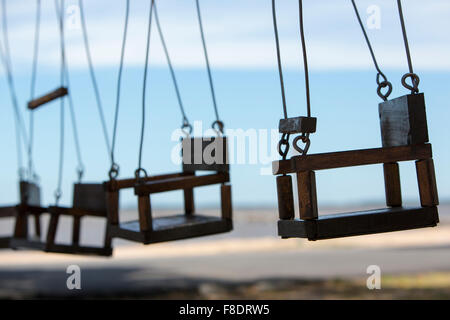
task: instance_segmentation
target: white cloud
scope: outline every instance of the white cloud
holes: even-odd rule
[[[202,1],[202,11],[212,66],[218,68],[274,68],[276,64],[270,0],[229,0],[225,1]],[[364,69],[373,68],[369,53],[357,23],[349,0],[330,0],[314,1],[304,1],[305,27],[311,69]],[[414,65],[419,70],[450,70],[450,37],[447,31],[450,27],[450,2],[445,0],[436,0],[425,2],[418,0],[403,1]],[[194,1],[165,0],[158,2],[160,18],[165,32],[170,52],[176,67],[204,67]],[[125,1],[85,1],[86,15],[94,61],[97,67],[118,66],[124,16]],[[366,7],[375,4],[381,7],[381,29],[368,31],[382,69],[397,69],[406,67],[405,55],[395,1],[359,0],[358,4],[363,18],[367,18]],[[11,46],[16,69],[29,67],[33,40],[34,16],[34,0],[8,2]],[[279,1],[277,6],[284,65],[288,68],[302,68],[298,35],[297,1]],[[130,21],[126,57],[126,64],[138,66],[143,64],[146,37],[148,1],[133,0],[131,4]],[[59,47],[57,27],[54,15],[53,1],[43,1],[40,62],[47,67],[58,67]],[[69,63],[72,68],[86,68],[86,62],[80,30],[66,30]],[[152,35],[151,61],[152,65],[166,65],[161,46],[154,26]],[[77,0],[66,1],[66,6],[76,4]]]

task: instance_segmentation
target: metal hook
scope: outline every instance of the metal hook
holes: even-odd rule
[[[111,181],[117,178],[119,174],[119,165],[117,163],[113,163],[111,166],[111,167],[108,174]]]
[[[290,147],[289,142],[290,135],[286,133],[283,133],[281,138],[278,144],[278,151],[283,160],[285,160],[289,151]],[[285,146],[285,150],[282,150],[282,146]]]
[[[302,155],[306,155],[308,151],[310,146],[310,142],[309,135],[307,134],[305,135],[298,136],[294,139],[293,144],[294,149]],[[305,146],[302,148],[298,146],[298,142],[301,140],[304,144],[305,142]]]
[[[391,93],[393,88],[391,82],[387,81],[382,81],[382,82],[378,84],[377,92],[378,96],[384,100],[385,101],[387,101],[388,98]],[[386,92],[384,94],[380,91],[384,88],[388,87],[386,88],[388,88]]]
[[[213,130],[215,130],[218,136],[222,135],[224,132],[224,123],[222,121],[218,120],[217,120],[213,122],[211,127],[212,127]]]
[[[401,82],[404,87],[409,90],[413,93],[418,93],[419,91],[418,84],[419,86],[420,80],[420,79],[418,75],[414,73],[406,73],[402,78]],[[411,78],[412,84],[412,86],[406,83],[406,79],[408,78]]]

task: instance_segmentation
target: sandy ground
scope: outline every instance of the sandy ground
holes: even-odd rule
[[[297,239],[281,240],[276,235],[276,210],[235,210],[235,231],[226,234],[176,242],[146,246],[119,240],[115,242],[115,249],[113,258],[84,257],[27,251],[0,251],[0,298],[58,297],[136,297],[179,298],[328,298],[338,297],[347,298],[359,297],[370,298],[408,297],[423,298],[431,297],[450,298],[450,245],[450,206],[440,206],[441,223],[438,227],[359,237],[313,242]],[[369,265],[379,265],[388,287],[375,295],[366,288],[366,270]],[[71,291],[66,288],[66,267],[74,264],[79,265],[82,271],[82,290]],[[102,221],[86,221],[82,236],[90,243],[98,242],[102,237]],[[418,275],[426,275],[433,285],[414,289],[414,283],[409,289],[394,282],[400,275],[418,279]],[[66,220],[58,236],[60,241],[67,241],[70,237],[69,221]],[[5,232],[8,226],[3,223],[0,232]],[[333,213],[343,208],[336,208],[325,212]],[[169,210],[161,214],[171,214]],[[130,217],[136,214],[130,211]]]

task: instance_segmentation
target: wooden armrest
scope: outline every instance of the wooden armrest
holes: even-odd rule
[[[110,181],[106,181],[105,184],[106,185],[106,189],[110,191],[116,191],[121,189],[132,188],[137,184],[137,179],[135,178],[131,178],[127,179],[121,179]],[[173,173],[157,175],[149,176],[141,179],[142,183],[143,182],[153,181],[158,180],[171,178],[185,176],[186,174],[187,173],[180,172],[178,173]]]
[[[152,193],[156,193],[177,190],[188,189],[196,187],[216,184],[229,182],[229,174],[225,173],[216,173],[207,175],[197,176],[191,175],[171,178],[154,181],[148,181],[135,186],[135,195],[148,195]]]
[[[296,172],[339,168],[344,167],[378,164],[405,161],[428,159],[432,157],[432,153],[431,144],[416,145],[395,147],[354,150],[341,152],[325,153],[302,156],[294,156],[289,160],[273,161],[273,175],[294,173]]]
[[[7,207],[0,207],[0,217],[14,217],[16,215],[17,211],[17,206],[9,206]]]
[[[52,214],[65,215],[72,216],[76,216],[80,217],[84,216],[88,216],[107,217],[107,212],[103,212],[74,208],[72,208],[55,206],[51,206],[48,208],[48,212]]]

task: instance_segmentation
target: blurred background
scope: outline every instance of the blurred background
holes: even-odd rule
[[[76,257],[35,252],[0,252],[0,298],[63,296],[107,297],[276,298],[450,298],[450,206],[449,129],[450,43],[449,28],[450,2],[438,0],[425,4],[418,0],[404,1],[403,6],[414,68],[421,80],[420,89],[425,93],[429,134],[432,143],[440,201],[441,224],[437,228],[310,243],[299,239],[278,240],[275,177],[266,173],[272,161],[278,159],[276,145],[270,138],[282,115],[282,108],[272,21],[271,0],[201,1],[203,21],[220,114],[227,129],[258,133],[256,145],[247,137],[245,148],[231,150],[234,155],[240,154],[245,161],[231,160],[235,230],[229,234],[179,242],[145,246],[117,240],[115,254],[111,259]],[[312,114],[318,118],[317,134],[312,135],[311,153],[377,147],[381,146],[376,88],[376,71],[349,0],[304,1],[304,19],[310,71]],[[215,121],[194,1],[157,0],[159,17],[177,76],[187,115],[191,122],[200,121],[205,131]],[[105,181],[110,164],[90,79],[79,19],[79,1],[65,0],[65,10],[67,62],[79,131],[82,157],[86,168],[85,181]],[[180,166],[170,158],[177,141],[171,137],[182,121],[160,39],[153,24],[151,40],[143,166],[151,174],[176,171]],[[122,177],[132,177],[137,166],[141,117],[141,103],[149,1],[131,0],[115,158],[120,165]],[[125,1],[83,1],[94,65],[110,138],[113,125],[117,78],[125,14]],[[317,180],[319,208],[323,214],[384,206],[384,183],[381,165],[318,172]],[[395,1],[358,0],[357,4],[381,68],[395,87],[391,97],[408,94],[399,81],[408,68]],[[36,0],[15,1],[5,0],[14,81],[23,118],[28,123],[26,104],[29,99],[35,24]],[[303,65],[298,28],[298,1],[277,1],[278,21],[289,116],[306,115]],[[54,102],[35,112],[34,159],[45,204],[53,204],[59,156],[59,103]],[[13,204],[18,197],[14,117],[5,70],[0,68],[1,117],[0,204]],[[52,90],[59,85],[59,35],[53,0],[43,0],[36,95]],[[77,163],[69,117],[66,112],[66,138],[62,204],[70,205]],[[406,205],[419,203],[414,163],[401,163],[402,190]],[[182,208],[182,193],[175,192],[151,198],[157,215],[174,213]],[[206,212],[216,212],[220,193],[208,187],[195,192],[197,207]],[[82,291],[69,291],[66,286],[66,266],[77,263],[82,269]],[[367,290],[366,270],[369,265],[380,265],[384,285],[382,290]],[[83,220],[83,238],[90,242],[100,241],[103,221]],[[131,217],[136,215],[136,200],[131,190],[121,195],[121,207]],[[58,235],[61,242],[71,238],[68,219]],[[0,221],[1,235],[11,233],[12,221]]]

